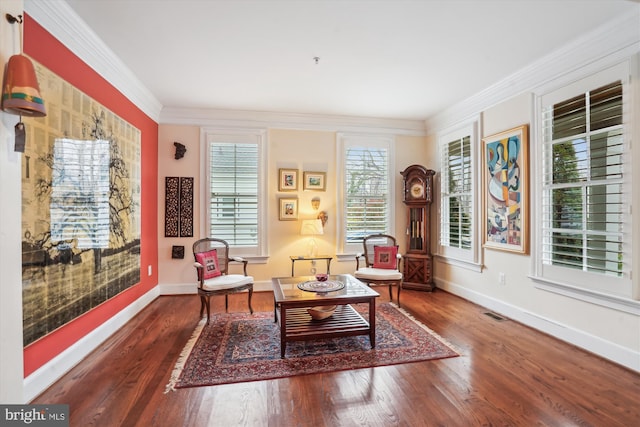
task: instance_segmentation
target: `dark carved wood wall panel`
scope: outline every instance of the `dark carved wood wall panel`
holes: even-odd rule
[[[193,237],[193,201],[194,177],[165,177],[165,237]]]

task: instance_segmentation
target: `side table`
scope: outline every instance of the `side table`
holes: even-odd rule
[[[291,277],[295,277],[294,271],[295,261],[309,261],[322,260],[326,260],[327,274],[330,274],[330,264],[333,257],[329,255],[325,255],[307,256],[299,255],[301,256],[290,256],[291,262]]]

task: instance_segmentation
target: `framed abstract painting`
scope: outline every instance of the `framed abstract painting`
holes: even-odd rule
[[[483,214],[483,239],[485,248],[504,250],[524,254],[528,253],[529,200],[528,187],[529,182],[528,171],[528,125],[524,125],[493,135],[483,138],[483,186],[482,190],[484,207]]]

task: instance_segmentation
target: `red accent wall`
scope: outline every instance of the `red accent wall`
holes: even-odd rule
[[[141,131],[141,275],[141,282],[26,347],[24,351],[24,377],[28,376],[126,307],[158,284],[157,270],[158,248],[157,228],[158,124],[143,112],[108,82],[82,61],[29,16],[25,16],[24,27],[24,52],[137,128]],[[153,276],[147,276],[147,265],[153,265]]]

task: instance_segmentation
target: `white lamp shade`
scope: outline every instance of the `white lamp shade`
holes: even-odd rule
[[[322,221],[318,219],[312,220],[302,220],[301,235],[323,235],[323,230]]]

